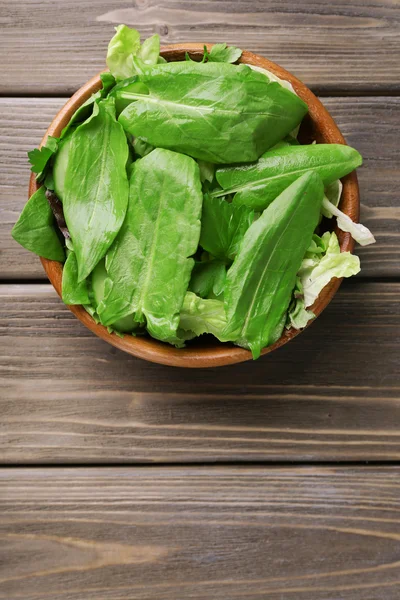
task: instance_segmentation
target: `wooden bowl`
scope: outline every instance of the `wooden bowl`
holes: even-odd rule
[[[68,306],[81,322],[98,336],[123,351],[149,361],[172,366],[200,368],[222,366],[252,359],[250,351],[228,344],[210,340],[209,336],[197,342],[191,342],[185,349],[178,349],[149,337],[133,337],[127,334],[122,338],[108,332],[106,327],[96,323],[82,306]],[[240,62],[265,68],[283,79],[290,81],[297,93],[308,104],[309,112],[302,126],[303,135],[320,143],[333,143],[346,144],[345,140],[332,117],[315,95],[299,80],[280,66],[258,55],[244,50]],[[78,107],[94,92],[101,88],[101,82],[98,74],[77,91],[55,117],[42,140],[43,145],[48,135],[58,137]],[[359,193],[356,175],[354,171],[343,179],[343,191],[340,206],[341,210],[354,220],[359,221]],[[203,44],[189,43],[166,46],[162,48],[161,55],[169,61],[185,59],[185,51],[194,59],[200,59],[203,54]],[[318,316],[331,300],[339,288],[341,279],[334,279],[324,288],[311,308]],[[57,293],[61,296],[62,263],[41,258],[42,264]],[[267,354],[285,344],[301,332],[291,329],[284,332],[280,339],[273,345],[263,350],[262,355]],[[336,229],[340,245],[341,251],[352,251],[354,244],[351,235]],[[32,173],[29,186],[29,197],[33,194],[38,186]]]

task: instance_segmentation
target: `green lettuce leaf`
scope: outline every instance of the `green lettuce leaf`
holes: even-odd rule
[[[338,226],[342,231],[349,232],[355,241],[364,246],[374,243],[376,241],[373,235],[368,228],[361,224],[353,222],[348,216],[341,211],[338,207],[340,200],[343,186],[340,180],[336,180],[325,188],[325,196],[322,205],[321,212],[324,217],[329,218],[336,217]]]
[[[199,166],[200,172],[200,178],[202,183],[207,182],[212,183],[212,182],[214,178],[215,169],[215,165],[209,162],[205,161],[198,159],[200,160],[197,160]]]
[[[261,67],[253,65],[249,65],[251,69],[264,74],[270,81],[274,81],[278,83],[293,93],[296,94],[296,93],[291,83],[288,81],[280,78],[270,71]]]
[[[339,178],[325,187],[324,193],[329,202],[333,204],[336,207],[338,207],[340,201],[343,188],[343,185]],[[322,215],[329,219],[334,215],[322,205],[321,210]]]
[[[107,95],[116,84],[116,82],[115,78],[110,72],[106,71],[105,71],[101,73],[100,72],[100,77],[102,84],[102,90],[101,88],[102,96],[103,98],[107,96]]]
[[[304,307],[306,308],[312,305],[321,291],[329,282],[333,278],[349,277],[356,274],[360,271],[360,262],[358,257],[348,252],[341,253],[339,243],[335,232],[326,232],[321,239],[321,243],[326,248],[323,253],[314,253],[308,252],[302,262],[298,274],[302,288],[303,293]]]
[[[325,195],[322,205],[325,215],[329,213],[337,218],[337,227],[343,231],[350,233],[354,240],[362,246],[370,245],[376,242],[375,238],[369,229],[362,224],[353,222],[350,217],[338,209],[335,205],[330,202]]]
[[[117,81],[128,78],[135,74],[133,63],[133,57],[137,54],[140,49],[140,33],[122,24],[115,28],[116,32],[108,46],[106,62],[110,71]]]
[[[300,145],[296,138],[291,135],[287,135],[284,139],[280,141],[271,148],[270,148],[268,152],[271,152],[285,147],[296,146]]]
[[[145,64],[150,65],[154,65],[158,63],[159,56],[160,52],[160,38],[158,34],[155,34],[145,40],[142,45],[137,55]]]
[[[302,174],[310,170],[317,172],[326,186],[357,168],[362,162],[361,155],[354,149],[346,145],[334,144],[315,144],[303,146],[299,145],[292,145],[268,151],[255,163],[248,165],[229,166],[216,169],[216,179],[223,189],[212,193],[213,196],[217,197],[227,194],[234,194],[233,203],[237,205],[245,205],[257,210],[263,210],[290,184]]]
[[[12,238],[25,248],[38,255],[48,259],[63,262],[65,258],[64,250],[62,246],[56,230],[54,226],[54,217],[48,201],[45,194],[45,189],[43,185],[32,195],[24,207],[18,220],[11,231]]]
[[[99,75],[102,82],[102,88],[90,96],[75,112],[66,126],[62,131],[60,138],[61,139],[65,138],[72,128],[78,124],[83,122],[90,117],[93,111],[94,104],[101,99],[106,97],[115,85],[116,81],[112,74],[108,72],[103,72]]]
[[[54,182],[53,175],[51,171],[49,171],[46,175],[44,179],[44,185],[47,190],[54,191]]]
[[[315,318],[315,315],[312,311],[305,308],[303,288],[300,278],[297,277],[292,301],[289,307],[286,325],[287,330],[291,327],[295,329],[303,329],[309,321]]]
[[[78,267],[75,251],[68,251],[68,256],[63,268],[62,279],[62,299],[65,304],[72,305],[89,304],[90,302],[88,288],[86,280],[78,282]]]
[[[93,270],[89,278],[91,294],[91,301],[98,319],[97,311],[98,307],[104,299],[105,295],[105,283],[108,276],[105,266],[105,259],[102,259]],[[108,326],[114,332],[127,333],[131,333],[139,328],[139,324],[134,322],[134,318],[133,314],[129,314],[120,319],[113,322]]]
[[[65,177],[63,205],[65,218],[74,246],[78,263],[78,281],[85,279],[105,254],[117,235],[124,219],[128,202],[129,186],[125,167],[129,153],[127,140],[124,131],[115,118],[114,98],[109,98],[95,104],[92,116],[75,130],[71,138]]]
[[[96,105],[101,99],[106,97],[110,91],[115,85],[115,78],[108,72],[100,73],[100,77],[103,85],[102,89],[91,95],[75,112],[66,126],[62,131],[59,142],[57,151],[52,160],[52,172],[47,173],[45,184],[47,188],[55,191],[59,199],[63,202],[64,194],[65,178],[68,161],[72,135],[78,125],[90,118],[97,109]]]
[[[61,139],[60,140],[58,150],[54,157],[52,172],[51,171],[53,188],[59,200],[63,203],[65,190],[65,180],[72,138],[73,129],[69,129],[70,134]]]
[[[114,86],[109,95],[115,99],[116,112],[117,116],[130,104],[130,101],[125,100],[121,98],[119,94],[122,90],[133,93],[146,94],[148,93],[148,89],[143,83],[139,82],[137,74],[136,74],[128,78],[120,81]]]
[[[195,263],[191,276],[189,287],[190,290],[202,298],[217,298],[223,295],[226,278],[226,267],[224,261],[214,260],[208,260],[210,261],[199,262]]]
[[[146,324],[150,334],[158,339],[176,343],[180,312],[194,263],[191,257],[196,251],[199,239],[202,198],[198,164],[190,157],[161,149],[156,149],[132,165],[129,202],[127,214],[121,230],[106,257],[106,267],[108,275],[105,285],[105,296],[98,308],[98,314],[103,324],[107,325],[133,312],[135,321]]]
[[[213,163],[247,162],[256,160],[266,149],[275,144],[292,130],[300,122],[307,111],[307,105],[295,95],[245,65],[233,65],[225,63],[209,63],[203,64],[182,61],[147,67],[138,75],[141,82],[147,86],[149,94],[132,93],[121,90],[118,97],[132,102],[119,116],[119,121],[126,131],[145,140],[156,147],[168,148]]]
[[[184,299],[183,305],[180,312],[180,317],[179,326],[182,330],[192,332],[197,336],[208,333],[213,335],[221,341],[226,341],[223,334],[226,324],[226,319],[224,307],[224,303],[219,300],[207,299],[203,299],[191,292],[187,292]]]
[[[143,157],[150,153],[150,152],[154,150],[154,146],[153,146],[149,144],[145,141],[140,138],[136,137],[133,142],[133,146],[135,154],[138,157]]]
[[[328,235],[329,231],[321,237],[316,234],[314,234],[311,241],[304,258],[306,258],[315,260],[319,257],[314,255],[321,255],[326,252],[327,244],[327,240],[329,239]]]
[[[200,245],[211,254],[216,257],[225,260],[233,260],[237,254],[239,246],[246,231],[247,231],[254,219],[254,212],[250,209],[244,206],[235,206],[220,198],[213,198],[206,193],[203,200],[202,221],[201,228]]]
[[[140,44],[140,34],[139,32],[124,25],[120,25],[116,28],[116,33],[109,43],[106,60],[109,70],[118,82],[131,77],[137,73],[137,66],[134,59],[137,58],[142,63],[146,65],[154,65],[160,63],[160,37],[156,34],[145,40],[142,46]]]
[[[99,318],[97,314],[96,310],[93,305],[89,304],[82,305],[86,311],[92,317],[96,324],[99,324],[100,322]]]
[[[323,193],[323,185],[319,176],[313,171],[309,171],[300,177],[285,190],[262,214],[250,227],[245,234],[234,262],[228,272],[224,295],[227,318],[227,326],[224,332],[225,337],[250,348],[254,359],[259,357],[262,348],[274,343],[281,335],[286,322],[286,315],[291,299],[298,271],[305,253],[310,244],[319,216]]]

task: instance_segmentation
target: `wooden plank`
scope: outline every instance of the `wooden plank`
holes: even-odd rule
[[[350,143],[360,150],[364,157],[364,166],[359,171],[362,205],[362,219],[375,233],[378,244],[357,250],[362,260],[362,276],[400,276],[400,249],[398,244],[400,225],[400,208],[397,189],[400,173],[397,144],[397,127],[400,117],[400,99],[395,97],[375,98],[337,98],[323,99]],[[0,102],[0,279],[46,278],[39,260],[16,244],[8,234],[26,200],[29,169],[26,152],[38,144],[52,118],[66,101],[59,98],[18,98],[14,99],[2,98]]]
[[[378,277],[383,276],[400,277],[400,204],[398,190],[400,171],[400,163],[397,148],[397,127],[395,123],[400,123],[400,98],[374,98],[350,97],[348,98],[324,98],[323,101],[338,124],[348,143],[360,151],[364,161],[362,168],[358,170],[361,202],[361,221],[374,232],[377,243],[363,248],[357,247],[356,252],[360,257],[362,265],[361,277]]]
[[[283,348],[259,360],[230,367],[190,371],[151,364],[124,354],[94,336],[77,321],[47,285],[0,286],[0,411],[2,415],[0,460],[8,464],[47,462],[200,462],[229,461],[317,461],[400,460],[400,397],[399,374],[400,340],[400,284],[377,284],[368,282],[344,285],[324,314],[305,332]]]
[[[65,103],[65,99],[56,99],[38,98],[32,99],[12,98],[0,98],[0,278],[6,279],[39,278],[45,279],[45,274],[37,257],[24,249],[11,238],[10,231],[17,219],[28,197],[28,184],[30,172],[30,167],[26,153],[38,145],[51,121]]]
[[[50,598],[54,600],[170,600],[189,598],[204,600],[246,599],[297,600],[398,600],[400,593],[399,561],[400,539],[400,468],[212,468],[148,468],[128,468],[100,469],[9,469],[0,471],[0,598],[33,600]]]
[[[113,26],[122,22],[139,29],[144,37],[157,32],[164,43],[191,41],[224,41],[264,55],[285,67],[314,88],[325,91],[400,90],[399,4],[390,0],[335,0],[305,0],[299,4],[288,0],[280,2],[266,2],[250,0],[216,2],[212,0],[193,1],[165,0],[161,3],[156,0],[138,1],[122,0],[43,0],[39,2],[2,0],[1,54],[8,59],[4,65],[0,91],[4,94],[70,94],[104,66],[107,45],[113,33]]]

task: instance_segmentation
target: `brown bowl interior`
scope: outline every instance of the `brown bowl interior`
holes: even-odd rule
[[[121,338],[109,333],[105,327],[95,322],[82,306],[68,306],[82,323],[97,335],[114,346],[130,354],[153,362],[180,367],[213,367],[237,363],[251,359],[251,353],[241,348],[211,340],[209,336],[198,342],[191,342],[189,346],[183,349],[177,349],[169,345],[147,337],[134,337],[127,335]],[[309,112],[302,126],[302,135],[310,139],[315,139],[320,143],[335,143],[346,144],[345,140],[333,119],[326,109],[311,91],[300,81],[277,64],[250,52],[244,51],[240,62],[266,68],[278,76],[291,82],[298,95],[308,104]],[[42,145],[49,135],[58,137],[75,111],[90,95],[102,87],[98,74],[77,91],[55,117],[42,140]],[[352,173],[343,179],[344,185],[340,208],[356,222],[359,217],[359,194],[356,174]],[[168,60],[184,60],[186,51],[194,59],[202,57],[204,44],[191,43],[171,45],[162,48],[161,55]],[[311,309],[318,316],[328,304],[340,286],[341,280],[335,278],[322,291]],[[61,296],[62,263],[41,258],[42,264],[57,293]],[[262,355],[266,354],[287,343],[300,332],[290,329],[273,345],[263,350]],[[342,252],[352,250],[354,244],[350,235],[336,229]],[[35,192],[38,186],[32,174],[29,186],[29,197]]]

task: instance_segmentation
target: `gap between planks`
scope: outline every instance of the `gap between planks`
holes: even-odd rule
[[[378,468],[393,468],[400,467],[400,459],[393,460],[360,460],[344,462],[337,461],[327,461],[317,462],[305,461],[295,462],[278,460],[274,461],[254,460],[248,462],[238,461],[219,461],[215,464],[204,462],[190,462],[192,461],[152,463],[146,462],[66,462],[23,462],[12,464],[0,461],[0,470],[12,471],[31,470],[38,470],[43,469],[57,471],[63,469],[89,470],[94,471],[98,469],[119,470],[133,469],[142,470],[178,470],[183,467],[201,471],[205,470],[209,472],[220,469],[264,469],[270,471],[277,469],[285,469],[299,471],[310,469],[324,470],[328,471],[333,468],[339,468],[343,470]]]
[[[400,90],[387,88],[378,89],[370,88],[350,90],[344,88],[336,87],[328,88],[330,87],[319,88],[315,86],[310,86],[311,91],[319,98],[340,97],[346,98],[356,97],[371,98],[400,97]],[[17,99],[33,99],[37,98],[44,99],[65,99],[66,102],[71,97],[74,92],[70,93],[58,93],[57,90],[45,92],[18,92],[18,90],[11,90],[6,93],[0,91],[0,98],[7,100]]]

